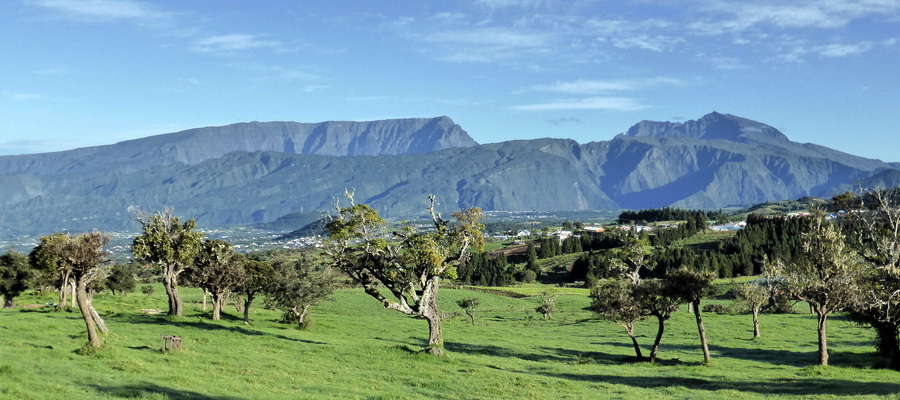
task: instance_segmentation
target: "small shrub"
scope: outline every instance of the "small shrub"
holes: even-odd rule
[[[155,288],[151,285],[143,285],[141,288],[141,292],[146,295],[148,296],[152,296],[154,292]]]
[[[732,310],[728,307],[720,304],[707,304],[703,306],[702,312],[712,313],[725,314],[731,313]]]

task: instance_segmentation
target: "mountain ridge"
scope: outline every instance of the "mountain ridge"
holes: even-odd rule
[[[234,151],[193,164],[179,162],[92,172],[88,169],[44,175],[27,173],[0,173],[0,185],[8,190],[0,194],[0,229],[42,232],[66,229],[121,229],[135,226],[129,214],[136,208],[153,211],[168,206],[206,226],[267,223],[291,214],[328,211],[345,188],[355,190],[357,201],[370,204],[385,216],[401,218],[423,214],[427,195],[436,195],[444,212],[475,206],[488,210],[533,211],[636,209],[669,206],[712,209],[808,196],[827,197],[853,188],[856,183],[900,186],[900,170],[891,164],[860,157],[816,145],[802,144],[768,134],[760,136],[752,120],[723,114],[709,116],[713,123],[694,124],[695,133],[672,124],[669,132],[643,125],[652,135],[619,135],[611,140],[580,144],[570,139],[520,140],[401,154],[343,156],[319,154],[293,154],[282,151]],[[733,127],[707,136],[702,127]]]

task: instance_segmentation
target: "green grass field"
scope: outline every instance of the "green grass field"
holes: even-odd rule
[[[199,292],[185,288],[187,315],[181,322],[139,312],[144,308],[166,309],[165,297],[160,285],[152,298],[138,293],[125,296],[97,295],[94,303],[113,333],[106,337],[106,347],[93,355],[80,355],[76,352],[86,340],[80,313],[37,310],[0,310],[0,399],[257,399],[280,398],[464,399],[697,398],[900,398],[900,373],[869,368],[879,360],[873,355],[872,331],[855,327],[839,315],[830,320],[829,329],[832,367],[811,367],[816,358],[816,319],[807,314],[761,316],[762,339],[752,340],[750,315],[706,314],[705,321],[713,358],[713,365],[703,366],[693,316],[682,310],[671,319],[661,346],[661,362],[654,364],[631,362],[632,349],[623,328],[596,319],[584,309],[589,298],[569,291],[558,297],[558,313],[546,321],[533,311],[539,301],[537,297],[515,298],[459,289],[441,291],[440,304],[449,315],[444,324],[447,357],[432,357],[419,352],[425,345],[427,323],[382,308],[359,290],[342,290],[313,311],[314,328],[305,331],[275,322],[278,312],[256,309],[251,315],[253,325],[244,325],[230,306],[223,321],[213,321],[199,310]],[[473,296],[481,299],[475,327],[454,303],[456,299]],[[162,334],[183,336],[184,350],[177,353],[161,353]],[[642,322],[636,329],[647,355],[655,331],[655,321]],[[17,305],[46,303],[54,298],[29,295],[18,298]]]

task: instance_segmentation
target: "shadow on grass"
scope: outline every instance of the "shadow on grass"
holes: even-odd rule
[[[529,352],[518,349],[513,349],[490,345],[480,345],[464,343],[448,342],[445,345],[445,349],[453,353],[481,355],[500,357],[516,358],[528,361],[544,362],[548,361],[557,362],[583,362],[588,359],[595,363],[610,364],[616,364],[622,362],[634,361],[633,357],[624,356],[595,351],[584,351],[558,348],[540,347],[541,352]]]
[[[183,327],[212,331],[227,331],[249,336],[269,336],[290,341],[319,345],[325,345],[326,343],[302,339],[251,329],[245,326],[228,326],[204,321],[188,320],[172,320],[168,317],[163,315],[125,314],[114,317],[116,320],[128,323],[141,324],[153,324],[162,326]],[[239,321],[242,325],[243,318],[236,318],[235,321]]]
[[[196,392],[176,389],[162,386],[151,383],[143,383],[141,384],[118,386],[103,386],[91,385],[95,390],[108,396],[119,398],[143,398],[153,394],[164,394],[168,400],[200,400],[223,399],[238,399],[237,397],[215,396],[207,395]]]
[[[777,379],[770,381],[724,381],[699,378],[669,377],[599,375],[594,374],[540,373],[545,376],[581,381],[596,382],[607,382],[626,385],[638,388],[651,389],[675,386],[681,386],[696,390],[716,391],[721,390],[732,390],[755,393],[765,395],[802,395],[806,396],[827,395],[896,395],[900,390],[900,384],[885,382],[864,382],[829,378],[799,379]]]

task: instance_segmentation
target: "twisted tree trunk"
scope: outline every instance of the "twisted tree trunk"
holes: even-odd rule
[[[76,284],[76,294],[75,296],[86,326],[88,337],[88,343],[90,346],[100,348],[102,345],[99,334],[98,334],[95,321],[91,311],[92,309],[89,299],[86,292],[85,284],[79,279]]]
[[[166,271],[163,282],[168,298],[169,308],[167,315],[179,317],[183,316],[183,304],[177,288],[177,275],[170,271]]]
[[[425,289],[421,298],[422,305],[421,314],[428,322],[429,328],[428,352],[433,355],[444,355],[444,345],[441,328],[441,318],[436,300],[439,286],[439,277],[433,277],[426,282]]]
[[[826,366],[828,365],[828,360],[829,356],[827,348],[827,336],[826,331],[827,313],[822,312],[818,312],[818,361],[819,365]]]

